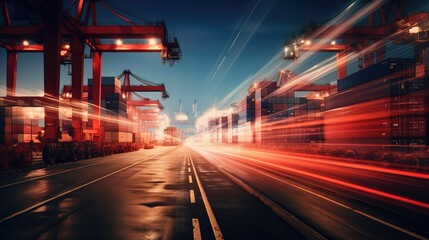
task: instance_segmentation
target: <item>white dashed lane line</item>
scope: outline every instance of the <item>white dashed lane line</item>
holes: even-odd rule
[[[196,202],[195,199],[195,195],[194,190],[190,190],[190,201],[191,203],[195,203]]]
[[[207,213],[213,232],[214,236],[216,240],[222,240],[224,239],[219,226],[216,219],[210,204],[207,196],[198,175],[194,164],[192,160],[192,157],[188,152],[187,157],[190,162],[195,176],[195,180],[197,184]],[[188,168],[188,169],[190,173],[190,168]]]
[[[192,220],[193,230],[193,234],[194,240],[200,240],[202,239],[201,234],[200,228],[199,221],[197,218],[193,218]]]

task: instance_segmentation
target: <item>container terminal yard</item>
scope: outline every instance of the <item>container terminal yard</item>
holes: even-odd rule
[[[1,0],[0,45],[4,59],[1,74],[4,93],[0,98],[0,239],[429,239],[429,123],[429,5],[416,1],[385,0],[340,2],[328,22],[296,22],[299,31],[282,24],[283,37],[277,48],[282,50],[232,90],[215,80],[238,65],[249,41],[243,39],[249,29],[257,30],[270,15],[287,6],[281,1],[246,1],[197,4],[169,2],[167,9],[181,6],[182,13],[164,11],[156,12],[158,19],[177,14],[193,37],[183,36],[163,20],[147,21],[142,9],[159,3],[128,3],[128,8],[110,0]],[[208,33],[219,34],[209,20],[184,21],[182,17],[188,13],[199,19],[201,12],[207,19],[214,14],[207,9],[225,11],[222,19],[215,13],[219,23],[228,18],[228,11],[242,17],[207,80],[194,79],[175,85],[159,71],[147,78],[148,70],[108,64],[111,54],[124,63],[135,67],[128,53],[154,56],[168,67],[160,71],[173,72],[169,77],[188,79],[208,56],[192,60],[186,59],[186,50],[216,47],[200,40]],[[218,84],[225,94],[198,114],[195,85]],[[23,81],[29,90],[36,86],[21,76],[35,75],[35,71],[42,71],[43,93],[20,94]],[[174,122],[168,120],[169,103],[185,87]],[[43,70],[21,64],[27,56],[41,55]],[[182,110],[182,98],[192,101],[192,117]],[[207,87],[202,96],[210,97],[217,87]],[[191,61],[192,69],[180,70],[185,61]],[[71,82],[63,83],[64,68]],[[204,24],[205,31],[196,30],[198,24]],[[259,44],[257,49],[268,49],[267,45]],[[132,5],[140,14],[131,14]],[[173,26],[180,28],[178,21]]]

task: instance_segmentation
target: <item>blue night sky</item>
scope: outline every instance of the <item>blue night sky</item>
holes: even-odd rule
[[[285,66],[287,61],[282,60],[281,54],[286,37],[310,22],[323,23],[334,17],[353,1],[339,0],[321,1],[303,0],[299,1],[271,0],[262,0],[174,1],[125,1],[109,0],[108,2],[127,17],[138,22],[144,20],[153,21],[164,20],[170,34],[175,34],[180,43],[183,55],[181,60],[170,67],[167,63],[163,65],[159,53],[103,53],[102,76],[117,76],[125,69],[130,69],[133,73],[150,81],[165,84],[170,94],[170,98],[162,101],[165,113],[173,120],[175,111],[179,111],[179,99],[182,100],[183,107],[182,112],[192,116],[192,104],[196,98],[200,115],[215,103],[222,99],[248,77],[255,74],[271,59]],[[42,53],[25,53],[18,56],[18,80],[17,87],[22,94],[24,90],[43,90],[43,76]],[[117,24],[124,23],[119,18],[109,13],[100,6],[97,12],[100,24]],[[5,87],[6,58],[5,49],[0,49],[0,85]],[[61,85],[71,83],[71,77],[67,75],[67,67],[62,67]],[[91,77],[91,59],[85,59],[85,80]],[[161,100],[161,94],[142,94],[141,95]],[[139,19],[131,17],[129,13],[137,15]]]

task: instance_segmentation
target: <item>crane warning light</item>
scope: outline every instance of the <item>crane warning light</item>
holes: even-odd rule
[[[149,45],[153,45],[152,46],[157,44],[157,39],[153,38],[150,38],[149,41]]]
[[[409,31],[410,34],[416,34],[420,32],[421,30],[422,29],[418,26],[415,26],[409,29]]]

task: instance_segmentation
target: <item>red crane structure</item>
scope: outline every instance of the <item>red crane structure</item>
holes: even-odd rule
[[[428,144],[429,98],[428,78],[429,74],[428,60],[429,48],[429,12],[423,12],[413,13],[405,16],[403,12],[405,1],[397,0],[391,1],[365,1],[367,19],[361,20],[365,15],[358,12],[355,16],[360,20],[355,26],[354,17],[342,19],[341,23],[320,26],[312,25],[291,41],[286,42],[284,50],[284,60],[294,60],[300,58],[303,51],[336,52],[338,75],[336,88],[332,95],[328,96],[324,99],[323,120],[325,151],[335,146],[336,150],[341,148],[335,145],[340,142],[342,146],[348,146],[348,149],[342,148],[352,156],[362,155],[368,153],[368,144],[376,142],[374,151],[393,152],[403,154],[401,161],[419,166],[421,162],[428,159],[427,148]],[[389,44],[407,44],[405,57],[414,50],[413,60],[408,57],[386,59],[386,48]],[[358,55],[360,71],[347,75],[347,62]],[[383,65],[388,67],[384,73],[377,75],[372,69],[380,70]],[[312,85],[301,78],[297,84]],[[291,90],[300,89],[293,82],[289,86]],[[365,114],[369,116],[383,115],[375,118],[361,117]],[[365,130],[356,131],[357,126],[365,126]],[[359,144],[365,145],[358,150],[354,150]],[[384,154],[381,159],[388,159],[389,155]]]
[[[169,35],[164,22],[149,22],[142,24],[138,24],[121,15],[110,6],[107,1],[97,0],[77,0],[72,2],[70,6],[63,10],[63,0],[49,1],[36,0],[10,1],[0,0],[0,4],[3,22],[0,26],[0,46],[7,50],[7,69],[6,78],[7,95],[4,101],[13,100],[16,92],[18,54],[22,52],[42,52],[44,65],[44,97],[36,99],[20,97],[21,102],[40,102],[45,108],[45,137],[48,141],[56,142],[59,124],[60,68],[61,63],[68,63],[72,65],[72,85],[71,90],[72,102],[82,102],[84,67],[85,47],[89,47],[92,59],[93,99],[93,111],[94,117],[92,121],[93,130],[96,134],[100,128],[100,119],[102,52],[160,52],[163,63],[167,62],[171,65],[182,57],[179,44],[176,38]],[[126,21],[128,24],[107,26],[98,24],[96,6],[100,5],[115,15]],[[72,125],[75,130],[74,140],[82,141],[82,116],[73,113]],[[25,24],[15,19],[25,16]],[[129,89],[123,89],[128,92],[134,90],[130,85]],[[95,133],[94,141],[100,141]],[[72,111],[79,112],[80,108]]]
[[[403,0],[394,0],[384,4],[384,2],[373,2],[375,11],[368,11],[367,25],[352,26],[351,21],[348,26],[336,25],[321,25],[311,24],[297,37],[285,43],[284,54],[284,59],[294,60],[301,56],[301,51],[337,52],[338,74],[338,80],[347,76],[347,54],[351,52],[359,52],[361,55],[361,61],[360,65],[364,68],[384,60],[385,56],[386,41],[390,40],[394,37],[396,42],[410,43],[413,38],[417,43],[428,42],[428,37],[427,26],[419,26],[427,24],[429,17],[429,13],[419,13],[408,16],[403,16]],[[417,62],[423,62],[422,57],[418,57]]]
[[[169,98],[169,95],[164,85],[165,84],[156,84],[134,74],[129,70],[124,70],[123,73],[116,77],[119,79],[123,79],[122,83],[121,90],[127,100],[128,109],[128,113],[134,118],[138,119],[138,127],[139,131],[146,130],[149,128],[157,128],[159,121],[159,114],[163,107],[159,100],[152,100],[141,96],[136,92],[161,92],[163,99]],[[130,77],[132,77],[139,82],[143,84],[140,85],[131,85],[131,81]],[[133,95],[140,99],[138,100],[133,100]],[[147,109],[140,109],[140,107],[144,107]]]
[[[123,84],[121,87],[122,92],[124,92],[128,101],[133,101],[132,96],[132,92],[162,92],[162,99],[169,98],[169,95],[165,88],[164,84],[157,84],[144,79],[134,74],[129,70],[124,70],[119,76],[117,76],[118,80],[123,78]],[[144,85],[131,85],[130,78],[130,76],[135,77],[133,78],[140,82]]]
[[[162,92],[162,98],[165,99],[169,97],[169,95],[166,89],[164,84],[158,84],[144,79],[134,74],[129,70],[125,70],[116,78],[122,81],[121,92],[122,96],[127,100],[127,104],[128,108],[127,111],[132,120],[135,116],[141,126],[140,122],[146,119],[144,115],[148,113],[154,114],[153,113],[159,114],[159,112],[163,110],[163,106],[159,100],[155,100],[141,96],[137,92]],[[73,95],[72,92],[72,86],[68,85],[63,86],[62,97],[69,98]],[[143,84],[138,85],[131,85],[130,77],[132,77]],[[83,88],[83,93],[87,93],[90,89],[86,84]],[[156,107],[157,108],[147,112],[139,107],[152,108]],[[138,97],[134,100],[133,96]]]

